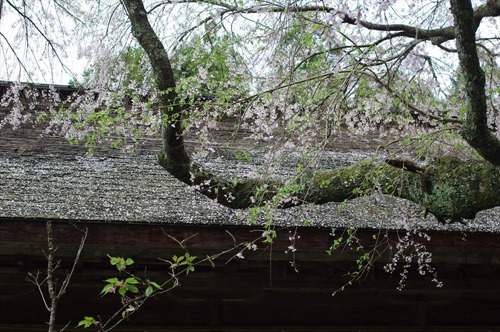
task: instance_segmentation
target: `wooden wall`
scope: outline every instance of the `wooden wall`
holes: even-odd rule
[[[412,265],[406,288],[402,292],[396,289],[400,277],[384,273],[383,266],[389,257],[381,258],[359,285],[355,284],[332,298],[331,293],[348,280],[344,274],[355,269],[356,252],[349,250],[329,256],[324,252],[332,242],[328,229],[297,229],[301,237],[297,244],[296,261],[300,272],[294,272],[290,265],[290,256],[284,253],[288,244],[288,230],[283,229],[272,248],[259,243],[260,250],[244,253],[245,259],[232,259],[227,255],[218,260],[215,269],[206,263],[181,281],[182,286],[157,299],[153,299],[126,323],[119,331],[314,331],[388,331],[447,331],[483,331],[500,329],[500,243],[496,234],[478,233],[465,235],[460,233],[434,233],[428,249],[433,252],[439,279],[445,284],[442,288],[436,288],[428,276],[420,276]],[[108,295],[100,298],[99,293],[104,284],[101,280],[118,275],[109,265],[105,254],[129,256],[135,259],[134,272],[158,281],[167,276],[168,267],[157,259],[182,254],[183,250],[167,234],[179,240],[190,238],[185,243],[191,254],[201,257],[232,247],[234,241],[250,241],[259,236],[259,232],[249,227],[147,225],[141,224],[109,224],[56,222],[54,226],[55,238],[62,264],[59,277],[63,278],[82,235],[78,229],[88,228],[88,237],[78,269],[67,293],[61,301],[58,320],[62,325],[71,322],[70,331],[84,315],[107,317],[120,305],[118,296]],[[29,331],[43,331],[48,314],[34,286],[25,280],[28,273],[44,269],[45,225],[44,221],[0,220],[0,331],[24,330]],[[368,242],[373,232],[360,230],[358,236]]]

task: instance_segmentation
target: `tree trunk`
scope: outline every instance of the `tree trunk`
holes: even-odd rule
[[[163,45],[154,31],[149,22],[142,0],[122,0],[122,3],[125,8],[130,21],[132,29],[132,33],[146,53],[149,59],[151,64],[156,86],[159,93],[162,119],[163,160],[164,160],[163,166],[173,175],[177,178],[186,183],[190,183],[190,175],[189,171],[190,159],[185,149],[183,135],[182,125],[181,121],[183,106],[176,92],[176,85],[169,57]]]
[[[475,33],[479,24],[474,18],[474,11],[470,0],[451,0],[450,3],[455,22],[456,41],[461,71],[464,77],[467,100],[466,106],[467,110],[466,120],[462,132],[462,136],[474,149],[480,153],[483,158],[495,165],[500,166],[500,142],[490,131],[487,124],[487,107],[485,89],[485,76],[480,64],[476,46]]]

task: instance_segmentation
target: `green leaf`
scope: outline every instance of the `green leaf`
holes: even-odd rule
[[[152,296],[151,295],[153,292],[154,291],[152,286],[148,286],[146,289],[145,293],[146,297]]]
[[[108,254],[109,255],[107,255],[110,260],[110,262],[112,265],[116,265],[119,261],[119,258],[117,257],[113,257]]]
[[[108,253],[107,257],[108,256],[110,260],[110,264],[117,267],[116,268],[120,271],[123,271],[126,267],[127,266],[134,264],[134,263],[133,259],[129,258],[125,259],[122,257],[116,257],[110,256]]]
[[[186,252],[185,256],[187,261],[191,262],[190,263],[194,261],[197,257],[198,256],[190,256],[190,254]]]
[[[140,283],[136,278],[132,277],[128,278],[124,281],[128,284],[131,285],[135,284],[139,284]]]
[[[82,327],[87,328],[93,325],[97,325],[98,322],[92,317],[86,316],[85,316],[83,320],[82,320],[78,323],[77,327],[84,326]]]
[[[129,285],[126,287],[123,288],[127,288],[130,292],[134,293],[138,293],[139,291],[137,287],[133,285]]]
[[[149,284],[159,290],[162,290],[162,287],[158,284],[155,282],[150,281]]]
[[[124,296],[126,293],[128,289],[128,287],[124,287],[126,286],[119,288],[118,293],[122,296]]]
[[[186,270],[186,275],[190,274],[189,273],[189,272],[193,272],[195,270],[194,266],[190,265],[192,266],[189,266]]]

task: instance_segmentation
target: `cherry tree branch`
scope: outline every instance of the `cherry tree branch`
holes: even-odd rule
[[[130,20],[132,33],[146,53],[150,61],[155,82],[160,97],[162,121],[162,128],[163,152],[169,162],[170,167],[169,172],[185,183],[190,183],[190,177],[189,166],[191,162],[190,158],[185,150],[181,117],[183,110],[182,106],[178,101],[179,99],[176,90],[176,84],[170,60],[166,50],[164,46],[154,31],[148,19],[146,10],[141,0],[120,0]]]
[[[361,20],[348,15],[347,13],[341,13],[342,22],[348,24],[361,26],[370,30],[388,32],[397,32],[394,36],[401,37],[405,37],[417,39],[430,40],[434,45],[439,45],[456,37],[455,26],[451,26],[435,29],[421,29],[415,26],[400,24],[382,24]],[[471,25],[472,30],[475,32],[478,28],[482,19],[486,17],[495,17],[500,16],[500,0],[488,0],[486,4],[479,6],[473,13]]]
[[[383,24],[362,20],[330,6],[283,6],[271,3],[266,3],[248,7],[233,5],[221,1],[199,0],[171,0],[162,2],[156,6],[171,4],[194,3],[214,5],[225,9],[215,13],[218,17],[228,14],[286,13],[326,12],[338,14],[343,23],[361,26],[369,30],[388,32],[392,32],[389,38],[401,37],[405,37],[422,40],[430,40],[433,44],[438,45],[455,38],[455,26],[450,26],[433,29],[422,29],[415,26],[402,24]],[[473,22],[474,32],[478,28],[482,19],[486,17],[495,17],[500,16],[500,0],[488,0],[486,3],[476,8],[473,15]],[[211,16],[201,21],[197,26],[199,26],[211,20],[215,16]]]
[[[159,163],[176,178],[187,184],[192,185],[203,194],[230,208],[246,208],[262,205],[284,208],[308,202],[316,204],[351,199],[360,195],[360,188],[377,188],[379,192],[409,199],[421,205],[441,220],[450,219],[473,218],[478,211],[500,204],[499,179],[498,170],[487,163],[468,163],[455,159],[443,158],[416,173],[407,170],[407,163],[403,161],[402,166],[376,162],[357,163],[349,167],[323,172],[317,172],[309,176],[292,179],[292,183],[298,182],[298,186],[289,187],[282,179],[258,179],[238,178],[229,180],[222,178],[192,162],[184,149],[180,119],[184,108],[175,90],[175,83],[168,54],[149,23],[142,0],[121,0],[131,23],[133,34],[150,59],[155,78],[156,86],[162,98],[160,108],[164,120],[163,127],[164,146],[159,156]],[[249,13],[272,12],[290,12],[327,10],[323,7],[298,7],[257,6],[238,10]],[[356,64],[349,68],[349,73],[356,71],[360,75],[371,75],[371,78],[397,96],[397,92],[390,86],[384,83],[368,65],[363,66],[357,59]],[[456,119],[443,119],[406,104],[411,110],[437,120],[454,123],[461,123]],[[401,61],[418,40],[391,60]],[[321,80],[335,74],[330,72],[314,77]],[[287,84],[282,84],[266,92],[286,88]],[[457,175],[451,179],[447,176],[452,173]],[[469,188],[482,188],[475,192]],[[470,173],[478,176],[470,179]],[[289,84],[298,84],[303,81],[297,81]],[[403,26],[389,26],[395,29]]]

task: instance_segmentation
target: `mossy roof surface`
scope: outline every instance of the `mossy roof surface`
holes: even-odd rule
[[[161,168],[152,156],[112,158],[66,157],[49,157],[26,156],[12,158],[0,157],[0,218],[59,219],[73,221],[130,222],[153,223],[206,224],[220,225],[248,223],[246,211],[233,211],[214,202],[178,181]],[[387,196],[371,196],[342,203],[330,203],[319,206],[304,206],[283,210],[273,211],[273,219],[281,225],[302,225],[306,222],[312,226],[331,227],[356,226],[366,228],[411,228],[418,224],[428,229],[462,230],[496,232],[500,221],[500,207],[481,212],[474,221],[468,222],[466,226],[459,224],[442,226],[430,215],[423,221],[423,212],[420,207],[410,202]],[[242,169],[241,163],[216,163],[229,174]]]

